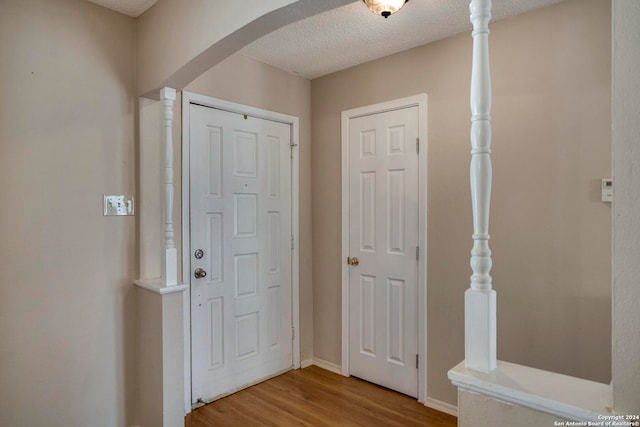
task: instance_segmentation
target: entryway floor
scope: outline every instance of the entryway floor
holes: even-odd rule
[[[194,411],[186,417],[185,427],[309,426],[362,426],[407,427],[411,426],[434,427],[456,427],[457,418],[426,407],[412,398],[353,377],[344,377],[317,367],[312,366],[304,369],[292,371],[211,403]]]

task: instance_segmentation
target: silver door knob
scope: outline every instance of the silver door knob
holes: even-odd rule
[[[194,277],[197,278],[202,278],[206,277],[207,274],[206,271],[201,268],[197,268],[194,272]]]

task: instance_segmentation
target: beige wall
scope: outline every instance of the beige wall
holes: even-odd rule
[[[137,19],[137,33],[136,44],[138,53],[137,70],[138,93],[142,94],[161,88],[174,73],[186,65],[204,51],[227,36],[264,14],[293,3],[295,0],[245,0],[242,9],[242,13],[236,13],[237,4],[233,2],[225,2],[205,0],[161,0]]]
[[[0,0],[0,180],[8,184],[1,187],[0,249],[0,425],[132,425],[138,420],[136,409],[135,293],[130,284],[135,277],[135,218],[102,218],[102,193],[133,194],[135,187],[134,112],[134,20],[80,0]],[[495,284],[499,295],[499,358],[604,382],[610,379],[610,326],[609,207],[598,202],[598,179],[609,175],[610,105],[610,2],[605,0],[577,0],[493,25],[491,37],[494,85],[494,191],[492,221]],[[468,285],[471,224],[468,189],[468,87],[471,47],[467,33],[320,79],[312,83],[240,56],[231,57],[188,86],[188,90],[300,117],[302,358],[315,356],[339,364],[340,358],[340,110],[423,92],[429,93],[429,395],[455,404],[455,392],[446,378],[446,370],[463,358],[462,294]],[[150,64],[148,89],[158,82]],[[173,66],[168,63],[155,71],[170,72]]]
[[[253,41],[285,25],[325,11],[351,3],[354,0],[243,0],[239,9],[237,2],[229,2],[205,0],[161,0],[139,17],[137,28],[137,70],[138,94],[157,95],[157,91],[162,87],[167,86],[181,90],[201,74]]]
[[[163,363],[163,340],[162,327],[163,307],[162,296],[139,288],[137,292],[137,317],[139,336],[145,338],[138,341],[138,364],[136,365],[140,391],[138,399],[139,425],[144,427],[151,426],[162,426],[164,404]]]
[[[184,89],[188,91],[298,117],[299,121],[299,176],[300,286],[300,314],[301,360],[311,359],[313,352],[313,341],[312,260],[311,233],[311,165],[310,123],[311,115],[310,84],[308,80],[236,54],[230,57],[205,73]]]
[[[611,299],[610,206],[599,202],[600,178],[610,176],[610,81],[610,2],[605,0],[575,0],[493,24],[490,37],[493,80],[493,142],[494,180],[491,219],[494,285],[498,293],[498,359],[607,383],[610,379]],[[430,397],[456,404],[456,390],[448,381],[446,371],[464,358],[463,293],[468,287],[472,227],[469,186],[469,87],[471,64],[471,39],[467,33],[400,53],[312,81],[312,138],[314,330],[314,356],[340,364],[341,252],[340,111],[424,92],[428,93],[428,392]]]
[[[81,0],[0,0],[0,175],[1,185],[0,243],[0,426],[125,426],[136,422],[135,381],[135,291],[131,285],[135,275],[135,217],[102,217],[102,193],[134,194],[134,20]]]

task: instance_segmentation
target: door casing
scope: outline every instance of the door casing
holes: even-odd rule
[[[291,164],[291,229],[293,246],[291,264],[292,296],[292,325],[294,330],[293,341],[293,369],[300,369],[299,272],[299,172],[299,121],[298,117],[287,115],[194,93],[182,91],[182,203],[182,283],[191,285],[190,222],[190,206],[189,202],[190,186],[190,166],[189,162],[190,144],[190,104],[196,104],[230,112],[283,123],[291,126],[292,159]],[[184,403],[185,413],[190,413],[192,409],[191,398],[191,287],[188,286],[184,300]]]
[[[419,159],[418,201],[419,209],[418,227],[420,255],[418,265],[418,356],[420,361],[418,371],[418,401],[422,403],[426,402],[427,396],[427,318],[426,313],[427,299],[427,168],[427,93],[343,111],[341,116],[342,180],[342,317],[342,353],[341,362],[342,375],[350,376],[349,357],[350,344],[349,335],[349,268],[346,262],[349,252],[350,203],[349,180],[350,165],[349,152],[349,127],[351,119],[363,116],[417,106],[419,117],[419,128],[418,133],[420,142]]]

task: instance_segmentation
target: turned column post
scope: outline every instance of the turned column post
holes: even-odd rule
[[[472,269],[470,289],[465,292],[465,363],[467,368],[489,373],[496,368],[496,294],[492,287],[490,272],[492,266],[491,251],[489,247],[489,218],[492,175],[491,152],[491,87],[488,38],[489,34],[488,24],[491,18],[491,0],[471,0],[470,5],[470,19],[473,25],[473,56],[470,103],[471,111],[471,154],[470,177],[474,230],[470,264]]]
[[[161,91],[163,129],[162,138],[162,171],[163,207],[164,231],[163,248],[162,279],[165,286],[172,286],[177,285],[177,251],[175,245],[173,219],[174,189],[174,169],[172,131],[173,133],[173,106],[176,99],[176,89],[164,87]]]

